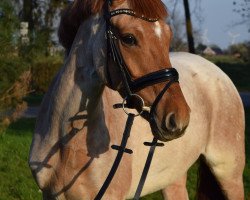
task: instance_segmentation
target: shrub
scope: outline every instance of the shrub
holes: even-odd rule
[[[15,80],[15,81],[8,89],[1,93],[0,104],[0,133],[4,129],[12,122],[19,118],[27,106],[25,101],[23,101],[23,99],[27,94],[29,91],[30,82],[31,78],[31,73],[30,71],[26,71],[21,74],[19,78]]]
[[[250,87],[249,76],[250,78],[250,62],[247,62],[240,58],[237,58],[233,56],[223,55],[219,56],[207,56],[205,57],[214,63],[222,69],[232,80],[240,92],[241,91],[249,91]]]
[[[28,63],[22,58],[18,56],[18,43],[13,36],[17,34],[18,30],[18,19],[15,13],[12,5],[10,1],[6,0],[0,0],[0,7],[4,13],[0,19],[0,69],[0,125],[0,129],[7,127],[10,123],[18,117],[25,107],[25,103],[22,98],[28,93],[31,74],[29,69],[30,67]]]
[[[229,48],[229,52],[234,55],[239,54],[242,59],[246,62],[250,62],[250,42],[243,42],[245,43],[234,44],[236,45],[231,45]]]
[[[3,14],[2,15],[0,18],[0,48],[0,56],[12,55],[15,50],[15,45],[14,43],[16,42],[14,37],[16,34],[18,30],[18,19],[14,12],[13,6],[9,0],[1,0],[0,3],[0,7]]]
[[[34,61],[32,65],[32,88],[37,92],[44,93],[47,91],[50,84],[53,78],[56,74],[59,68],[61,67],[63,59],[61,59],[63,58],[59,55],[55,56],[51,56],[49,57],[43,56]]]
[[[218,55],[214,56],[203,56],[207,59],[218,65],[220,65],[220,63],[226,63],[235,64],[244,63],[244,61],[242,59],[234,57],[235,56],[229,55]]]

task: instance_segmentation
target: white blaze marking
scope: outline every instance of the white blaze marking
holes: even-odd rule
[[[159,21],[155,22],[155,28],[154,28],[156,36],[160,38],[161,38],[162,32],[162,30],[159,22],[157,22]]]

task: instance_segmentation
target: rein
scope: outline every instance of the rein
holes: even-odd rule
[[[115,104],[113,109],[122,108],[128,116],[125,128],[120,146],[118,145],[112,145],[111,148],[118,151],[117,155],[109,173],[104,183],[96,196],[94,200],[101,200],[106,191],[110,184],[118,168],[124,153],[132,154],[134,152],[132,150],[126,148],[127,143],[133,123],[135,117],[136,117],[147,111],[145,111],[144,100],[140,96],[134,93],[142,89],[155,84],[164,82],[168,81],[162,90],[158,95],[150,108],[149,115],[149,121],[152,131],[160,131],[158,128],[155,117],[156,113],[156,109],[158,104],[167,90],[174,82],[178,82],[179,77],[176,69],[172,68],[164,69],[154,72],[145,75],[135,80],[133,80],[130,74],[127,69],[127,66],[120,51],[118,44],[119,38],[115,31],[115,27],[112,25],[111,20],[112,17],[122,14],[129,15],[134,17],[139,18],[150,23],[158,21],[158,19],[147,18],[144,16],[138,16],[133,10],[129,9],[120,9],[109,11],[109,6],[111,3],[111,1],[106,1],[104,8],[104,16],[106,23],[107,49],[110,60],[111,58],[119,70],[122,77],[122,84],[126,94],[126,96],[121,104]],[[162,143],[158,143],[158,140],[155,136],[151,142],[144,142],[144,145],[150,147],[149,151],[142,174],[135,194],[133,199],[138,200],[140,197],[153,157],[156,146],[161,147],[165,145]],[[138,108],[138,106],[132,105],[129,102],[133,99],[140,108],[137,114],[129,113],[125,108]],[[112,81],[108,72],[109,85],[112,85]]]

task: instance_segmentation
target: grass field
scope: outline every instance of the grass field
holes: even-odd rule
[[[20,119],[9,127],[4,133],[0,133],[0,200],[38,200],[42,198],[41,193],[36,185],[28,167],[28,154],[35,122],[35,119]],[[216,59],[208,58],[220,66],[233,80],[237,87],[241,91],[250,91],[250,83],[249,79],[250,75],[250,68],[249,64],[233,61],[229,61],[222,58]],[[244,173],[244,182],[245,186],[246,200],[250,200],[250,107],[246,111],[246,159],[247,157],[246,167]],[[194,199],[196,184],[197,164],[189,170],[187,185],[191,200]],[[143,200],[162,200],[162,194],[159,192],[140,198]],[[36,97],[29,97],[29,105],[36,105],[40,102],[41,96]]]
[[[37,200],[41,199],[41,195],[37,187],[29,170],[27,161],[28,159],[28,155],[29,147],[31,143],[32,133],[34,129],[35,119],[21,119],[13,124],[7,129],[5,133],[0,134],[0,200]]]

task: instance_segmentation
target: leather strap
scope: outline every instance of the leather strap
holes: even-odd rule
[[[144,16],[140,16],[136,14],[136,12],[130,9],[116,9],[118,10],[114,10],[109,13],[110,17],[110,18],[117,15],[124,14],[129,15],[134,17],[139,18],[145,21],[151,22],[155,22],[159,20],[158,19],[150,18],[148,18]]]
[[[142,174],[135,194],[133,200],[139,200],[143,187],[145,183],[148,172],[152,161],[156,146],[164,146],[164,144],[162,143],[158,143],[158,140],[154,137],[152,142],[151,143],[145,142],[144,145],[149,146],[150,146],[149,152],[147,158]]]
[[[179,76],[177,70],[174,68],[168,68],[170,69],[165,69],[157,71],[158,72],[153,72],[135,80],[129,83],[131,91],[135,92],[140,90],[144,88],[155,84],[160,83],[171,80],[174,76],[177,80]]]
[[[101,200],[101,199],[105,193],[111,182],[117,170],[124,153],[129,153],[129,154],[133,153],[132,150],[126,148],[127,141],[130,135],[131,127],[132,127],[135,116],[134,114],[129,114],[128,117],[126,124],[125,130],[124,131],[122,140],[120,146],[114,145],[110,146],[112,147],[112,149],[118,150],[118,152],[114,162],[110,171],[104,183],[98,193],[94,199],[95,200]]]

